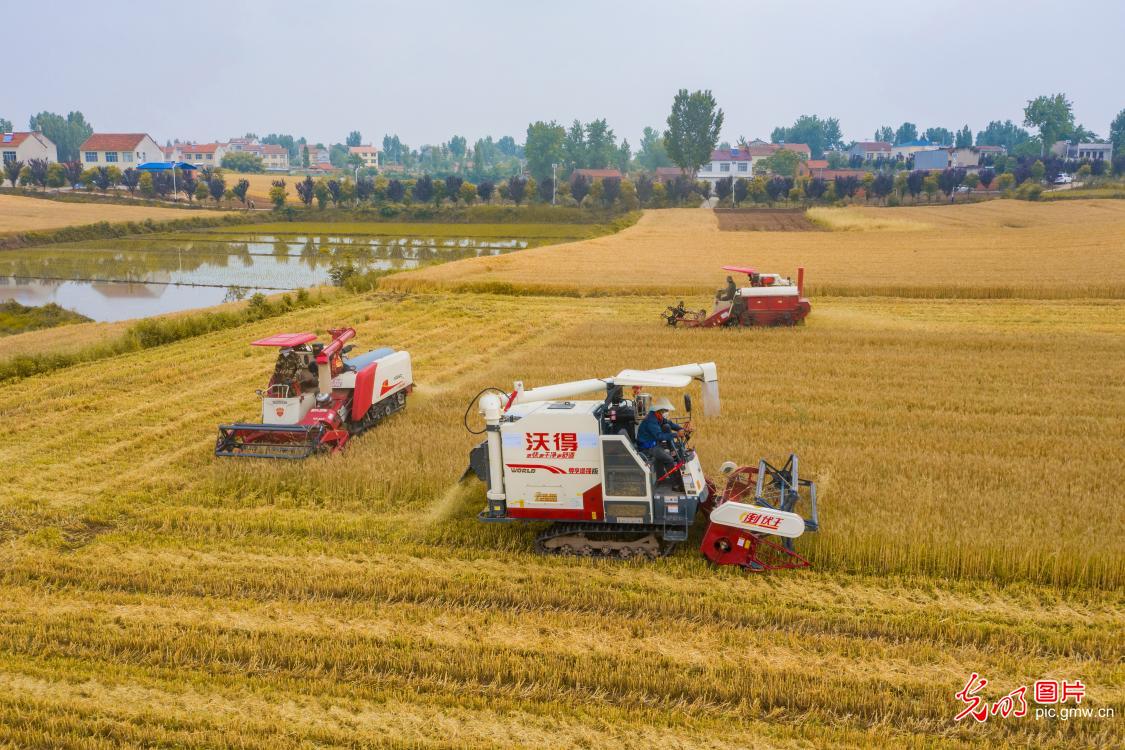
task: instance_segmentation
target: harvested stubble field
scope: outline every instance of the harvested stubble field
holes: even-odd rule
[[[0,194],[0,234],[43,230],[102,222],[112,223],[151,220],[155,221],[222,216],[222,212],[200,210],[186,211],[182,209],[93,203],[74,203]]]
[[[1125,201],[1089,200],[1056,205],[1000,200],[968,205],[897,208],[825,209],[814,215],[821,222],[837,221],[853,231],[817,232],[720,232],[714,212],[689,210],[648,211],[636,225],[614,236],[594,239],[566,247],[564,260],[550,247],[498,258],[483,258],[403,276],[387,283],[399,289],[583,295],[639,294],[673,296],[710,295],[723,281],[722,264],[751,265],[765,270],[792,274],[799,264],[808,267],[808,289],[812,295],[947,298],[1124,298],[1125,289]]]

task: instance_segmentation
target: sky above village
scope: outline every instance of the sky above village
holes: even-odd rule
[[[869,140],[879,125],[959,128],[967,123],[975,133],[992,120],[1023,120],[1022,107],[1034,96],[1064,91],[1074,104],[1075,120],[1105,138],[1112,117],[1125,106],[1125,1],[1075,0],[1065,3],[1030,0],[852,0],[589,1],[370,2],[263,0],[195,0],[191,3],[55,0],[47,3],[5,3],[2,25],[22,32],[4,34],[5,82],[0,91],[0,115],[23,129],[33,112],[81,110],[100,132],[148,132],[158,140],[221,141],[247,132],[304,134],[312,142],[338,142],[357,129],[368,143],[394,133],[411,146],[441,142],[458,133],[469,138],[510,135],[523,142],[529,121],[606,118],[616,133],[636,147],[644,126],[663,128],[676,89],[711,89],[726,115],[722,139],[769,137],[771,129],[804,114],[839,117],[845,140]]]

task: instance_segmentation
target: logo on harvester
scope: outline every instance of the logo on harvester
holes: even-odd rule
[[[774,517],[755,512],[746,512],[740,517],[740,521],[745,524],[762,528],[773,530],[778,530],[782,519],[778,517]]]
[[[284,407],[276,407],[275,412],[278,417],[282,417],[284,415],[285,411]]]
[[[574,459],[578,444],[577,434],[572,432],[558,433],[535,432],[533,433],[525,433],[525,450],[528,458],[551,459]]]

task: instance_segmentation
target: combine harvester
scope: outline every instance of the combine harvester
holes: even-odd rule
[[[671,408],[665,400],[655,402],[645,388],[683,388],[696,379],[702,381],[704,414],[717,416],[720,406],[716,364],[707,362],[645,371],[625,370],[612,377],[549,385],[527,390],[518,380],[511,394],[491,388],[479,395],[479,411],[485,421],[486,440],[471,450],[469,471],[487,484],[487,508],[478,515],[485,522],[534,521],[554,522],[536,539],[536,550],[545,554],[655,558],[669,554],[678,542],[685,541],[700,509],[710,520],[700,551],[715,564],[740,566],[751,571],[805,567],[810,563],[794,551],[793,539],[818,527],[815,483],[799,477],[796,455],[779,469],[764,461],[753,467],[722,466],[728,480],[721,492],[706,478],[690,441],[691,396],[683,396],[688,419],[683,435],[668,439],[666,447],[676,464],[670,469],[660,467],[649,446],[638,445],[637,424],[654,406]],[[594,400],[569,400],[601,390],[605,398]],[[798,505],[808,508],[808,519],[799,514]]]
[[[410,353],[386,348],[378,349],[350,359],[344,356],[354,347],[345,344],[356,335],[353,328],[329,329],[331,343],[314,343],[317,337],[314,333],[283,333],[252,342],[253,346],[279,347],[279,353],[273,374],[266,389],[256,391],[262,402],[262,423],[221,425],[214,455],[269,458],[302,459],[315,454],[339,451],[351,437],[372,427],[385,417],[404,408],[407,395],[414,389]]]
[[[681,300],[677,306],[668,306],[661,317],[671,326],[696,327],[745,326],[790,326],[802,323],[812,309],[809,300],[803,297],[804,267],[798,268],[796,284],[778,274],[760,274],[756,269],[738,266],[723,266],[723,270],[746,274],[751,285],[739,288],[732,282],[717,292],[712,311],[688,311]]]

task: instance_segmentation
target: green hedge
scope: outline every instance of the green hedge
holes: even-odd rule
[[[168,208],[189,210],[224,210],[211,206],[204,206],[197,203],[185,203],[143,198],[119,193],[107,193],[80,191],[52,192],[22,188],[0,187],[0,194],[48,200],[65,203],[104,204]]]

